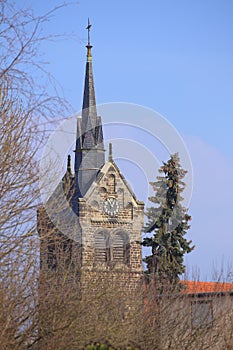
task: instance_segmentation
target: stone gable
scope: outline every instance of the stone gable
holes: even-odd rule
[[[142,272],[142,264],[141,247],[139,243],[141,240],[141,231],[143,223],[143,214],[144,204],[138,201],[114,162],[106,162],[99,174],[96,181],[92,184],[83,199],[79,199],[80,220],[80,224],[82,232],[82,243],[83,253],[82,268],[102,270],[118,270]],[[111,209],[111,201],[115,201],[112,206],[116,205],[116,212],[111,213],[106,210],[106,205]]]

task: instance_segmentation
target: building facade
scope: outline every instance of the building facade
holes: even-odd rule
[[[41,273],[54,273],[62,268],[67,267],[75,270],[82,287],[88,281],[97,278],[106,278],[121,282],[122,288],[130,290],[135,289],[142,277],[142,257],[140,241],[143,223],[144,203],[138,200],[130,188],[113,159],[112,147],[110,143],[107,160],[105,160],[105,150],[101,117],[97,113],[92,65],[92,56],[90,40],[90,24],[88,24],[88,34],[87,55],[82,112],[82,116],[77,118],[77,130],[74,171],[72,173],[71,157],[68,156],[67,170],[62,180],[46,204],[38,209],[38,219],[37,223],[41,246],[40,259]]]

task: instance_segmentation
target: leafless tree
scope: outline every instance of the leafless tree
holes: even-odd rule
[[[38,266],[38,241],[35,234],[36,209],[39,201],[38,178],[38,153],[46,138],[46,130],[47,124],[55,114],[67,111],[67,104],[57,93],[52,77],[47,73],[43,64],[40,60],[39,49],[40,43],[50,38],[41,36],[40,29],[44,22],[50,19],[50,15],[60,7],[54,9],[50,12],[40,17],[35,17],[31,10],[21,8],[17,10],[17,4],[11,1],[0,0],[0,18],[1,22],[0,37],[1,50],[0,55],[0,99],[1,103],[0,118],[1,122],[0,127],[1,138],[0,147],[0,157],[1,161],[0,174],[1,179],[0,186],[1,205],[0,216],[0,296],[1,300],[0,313],[0,341],[2,349],[22,349],[30,344],[37,330],[36,322],[37,288]],[[45,81],[50,82],[54,89],[51,96],[46,89]]]
[[[193,349],[214,349],[218,350],[231,349],[232,345],[232,318],[233,314],[232,303],[232,296],[228,293],[215,293],[201,296],[187,295],[184,291],[174,288],[162,296],[156,296],[157,291],[154,285],[139,284],[137,290],[126,292],[126,286],[131,284],[126,278],[124,288],[119,281],[114,279],[113,275],[97,275],[82,287],[82,294],[80,290],[80,286],[73,277],[67,284],[69,274],[66,268],[63,274],[61,269],[57,275],[47,274],[44,282],[54,286],[53,278],[57,278],[55,283],[58,287],[55,291],[52,287],[49,294],[44,287],[42,311],[44,325],[42,327],[44,331],[41,341],[41,348],[62,349],[83,349],[85,345],[95,341],[101,343],[109,343],[117,349],[124,349],[130,345],[146,350],[179,349],[184,350]]]

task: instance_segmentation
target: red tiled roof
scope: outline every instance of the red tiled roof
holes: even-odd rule
[[[212,293],[229,292],[233,292],[233,283],[215,282],[208,282],[190,281],[181,281],[182,284],[186,286],[186,289],[184,289],[183,293],[188,294],[208,293]]]

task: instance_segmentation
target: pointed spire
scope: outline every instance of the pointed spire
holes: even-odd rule
[[[71,157],[72,156],[68,155],[67,164],[67,171],[70,175],[71,173]]]
[[[86,46],[87,50],[87,58],[86,67],[85,80],[84,91],[82,111],[82,131],[83,133],[88,132],[95,129],[96,127],[96,117],[97,119],[96,103],[94,85],[93,73],[92,68],[92,57],[91,50],[92,46],[90,43],[90,30],[91,26],[89,18],[88,19],[88,24],[86,28],[88,31],[88,45]],[[90,139],[89,142],[90,144]]]
[[[109,143],[109,148],[108,161],[111,162],[113,161],[112,148],[112,143]]]
[[[87,51],[87,57],[85,74],[84,93],[83,98],[82,113],[81,117],[77,119],[77,133],[75,155],[75,171],[76,191],[77,197],[83,197],[95,179],[100,169],[105,163],[104,146],[103,134],[101,117],[97,115],[96,103],[92,65],[92,57],[91,50],[92,46],[90,42],[90,32],[91,26],[89,18],[87,28],[88,32],[88,44],[86,45]]]

